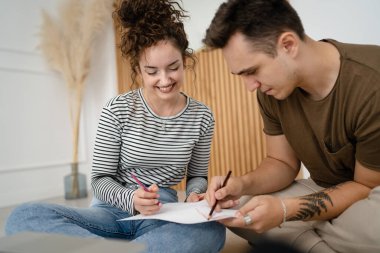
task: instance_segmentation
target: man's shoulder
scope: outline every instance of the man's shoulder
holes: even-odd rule
[[[324,39],[323,41],[333,44],[339,52],[343,60],[348,60],[368,67],[380,73],[380,45],[368,44],[363,44],[345,43],[341,42],[331,39]]]

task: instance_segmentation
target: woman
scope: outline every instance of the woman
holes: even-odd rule
[[[122,37],[121,50],[130,60],[132,72],[132,80],[136,83],[136,76],[141,77],[142,87],[111,99],[102,110],[95,143],[92,177],[92,185],[94,197],[90,208],[81,209],[49,204],[25,204],[15,209],[7,222],[6,231],[11,234],[27,230],[57,233],[89,237],[119,238],[143,242],[147,247],[147,252],[217,252],[223,247],[225,239],[225,229],[220,223],[212,222],[190,225],[179,224],[156,220],[122,221],[117,220],[139,213],[147,215],[158,212],[163,203],[178,202],[177,192],[169,187],[176,185],[186,176],[186,201],[200,201],[207,188],[207,177],[210,148],[214,127],[214,120],[211,111],[204,105],[180,92],[184,79],[185,61],[189,59],[194,61],[183,26],[184,11],[176,1],[164,0],[125,0],[115,13],[126,31]],[[136,179],[149,188],[145,190],[138,185]]]

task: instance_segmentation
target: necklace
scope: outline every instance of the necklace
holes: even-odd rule
[[[164,131],[166,131],[166,121],[172,116],[176,109],[180,100],[180,96],[182,95],[177,96],[176,100],[173,107],[172,107],[170,111],[167,115],[168,116],[162,116],[156,112],[160,112],[159,111],[156,107],[150,100],[146,94],[145,97],[145,98],[149,107],[151,107],[153,112],[157,115],[157,120],[158,118],[161,124],[161,129]]]

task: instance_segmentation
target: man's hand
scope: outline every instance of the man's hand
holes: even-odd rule
[[[261,233],[278,226],[282,224],[284,212],[280,198],[269,195],[260,195],[254,197],[249,201],[242,207],[238,211],[235,218],[220,220],[219,222],[229,227],[239,227],[244,228],[251,229],[258,233]],[[248,215],[248,220],[243,218]],[[247,221],[251,221],[248,224]]]
[[[207,201],[210,206],[213,206],[217,199],[218,203],[214,211],[220,211],[221,208],[230,208],[235,206],[239,203],[238,199],[240,198],[243,187],[240,177],[230,177],[225,187],[222,187],[225,177],[223,176],[216,176],[212,178],[205,196]]]

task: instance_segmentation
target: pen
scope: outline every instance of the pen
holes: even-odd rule
[[[140,187],[142,187],[144,191],[149,192],[150,192],[148,188],[133,174],[131,174],[132,177]],[[159,202],[156,204],[158,205],[161,203]]]
[[[210,211],[209,215],[208,216],[208,220],[210,220],[215,209],[218,202],[218,200],[216,200]],[[221,188],[225,187],[230,176],[232,172],[233,171],[229,170],[227,175],[223,183]]]
[[[132,178],[136,181],[138,185],[144,189],[144,191],[149,192],[150,192],[148,188],[143,184],[142,184],[138,178],[133,174],[131,174]]]

